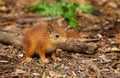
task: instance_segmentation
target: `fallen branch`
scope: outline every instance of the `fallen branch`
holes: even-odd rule
[[[31,23],[43,21],[50,21],[58,19],[62,19],[64,18],[56,17],[45,17],[39,18],[29,17],[27,18],[22,18],[17,20],[18,23]]]
[[[72,52],[85,53],[89,54],[93,54],[97,48],[97,46],[94,42],[94,41],[98,41],[98,39],[94,39],[88,40],[90,39],[86,40],[88,39],[84,40],[82,40],[74,38],[72,38],[68,39],[65,43],[59,45],[59,49],[60,47],[63,51],[64,50]],[[20,47],[23,46],[22,42],[23,36],[17,37],[19,36],[15,35],[16,34],[12,32],[12,33],[4,31],[0,31],[0,42],[6,44],[12,45],[16,47]]]
[[[17,34],[12,32],[13,33],[9,32],[0,31],[0,43],[6,44],[9,45],[15,45],[13,46],[17,47],[22,45],[22,37],[19,36],[18,38]]]
[[[70,52],[74,52],[83,53],[90,54],[94,54],[96,49],[98,48],[96,44],[94,42],[90,42],[82,41],[79,39],[75,39],[74,38],[67,40],[65,43],[61,44],[60,43],[60,47],[62,50],[66,50]],[[86,40],[89,41],[91,40]]]

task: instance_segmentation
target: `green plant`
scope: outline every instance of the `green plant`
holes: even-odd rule
[[[79,11],[80,10],[85,13],[90,12],[91,14],[92,10],[92,6],[86,3],[83,3],[79,5],[76,9],[76,11]]]
[[[76,12],[80,10],[81,10],[81,11],[86,13],[87,12],[92,12],[92,6],[86,3],[81,4],[70,2],[72,1],[67,2],[61,1],[62,2],[53,3],[49,3],[45,0],[46,1],[43,0],[43,1],[36,4],[36,5],[29,7],[24,10],[27,12],[31,12],[39,14],[42,14],[48,16],[61,16],[65,18],[68,22],[70,27],[73,28],[75,28],[77,25],[75,13]]]

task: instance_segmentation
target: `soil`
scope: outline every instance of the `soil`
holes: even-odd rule
[[[79,53],[75,52],[63,51],[59,51],[57,54],[58,57],[61,58],[61,61],[53,61],[49,55],[48,56],[49,60],[50,58],[50,63],[45,63],[40,60],[38,56],[34,56],[31,62],[27,63],[22,63],[23,59],[24,61],[25,54],[22,47],[14,47],[16,46],[10,44],[4,43],[0,41],[0,78],[120,78],[120,1],[118,0],[80,0],[82,1],[77,0],[79,3],[84,2],[90,3],[93,7],[93,11],[92,14],[81,13],[81,12],[76,13],[78,26],[73,30],[79,34],[79,38],[84,39],[100,39],[96,41],[91,42],[97,45],[97,49],[93,52],[94,54]],[[14,34],[18,37],[19,37],[23,36],[24,32],[29,28],[35,23],[33,19],[32,23],[31,21],[24,21],[24,19],[28,19],[32,18],[36,19],[40,19],[44,18],[44,16],[31,13],[25,13],[25,8],[34,4],[39,0],[33,0],[35,1],[29,0],[0,0],[0,31],[5,30],[2,32],[10,32],[8,33]],[[52,1],[56,1],[54,0],[50,0],[50,2]]]

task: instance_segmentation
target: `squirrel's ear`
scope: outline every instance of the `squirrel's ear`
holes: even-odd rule
[[[55,30],[50,26],[47,27],[47,28],[50,34]]]
[[[66,31],[70,29],[67,27],[63,29]]]
[[[52,26],[54,28],[59,27],[59,23],[57,21],[53,21]]]

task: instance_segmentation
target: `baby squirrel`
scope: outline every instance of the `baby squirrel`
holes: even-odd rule
[[[65,31],[65,29],[59,26],[56,25],[58,25],[57,23],[53,24],[55,26],[48,26],[48,25],[44,23],[43,25],[41,22],[41,24],[31,27],[25,34],[23,39],[24,49],[24,50],[26,54],[25,59],[24,61],[26,62],[30,62],[32,58],[30,57],[35,53],[37,53],[40,57],[42,61],[47,63],[48,62],[50,61],[46,58],[45,53],[52,53],[51,55],[52,59],[56,61],[57,60],[59,59],[56,57],[56,50],[58,46],[58,44],[59,44],[66,41],[67,37]]]

